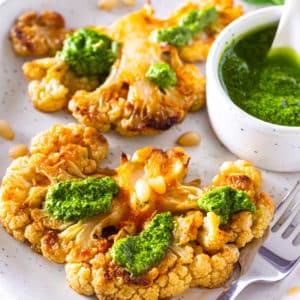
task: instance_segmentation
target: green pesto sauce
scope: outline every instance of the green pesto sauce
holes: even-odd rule
[[[100,179],[92,177],[88,177],[87,179],[75,181],[76,180],[68,180],[60,182],[49,188],[46,197],[46,209],[54,218],[66,221],[77,221],[99,214],[103,214],[109,212],[111,208],[111,204],[114,196],[118,193],[119,189],[116,182],[111,177],[105,177]]]
[[[135,276],[143,273],[147,271],[162,260],[168,249],[172,238],[173,224],[173,219],[170,212],[156,214],[146,228],[137,236],[130,236],[117,240],[110,250],[113,260],[126,269],[130,274]]]
[[[209,7],[202,10],[192,10],[184,14],[179,21],[177,26],[170,27],[161,29],[155,30],[152,35],[152,39],[157,42],[162,43],[166,43],[173,46],[177,47],[181,47],[189,44],[190,40],[197,35],[202,31],[208,26],[214,23],[218,16],[217,11],[215,7]]]
[[[184,27],[189,29],[192,35],[196,35],[203,31],[205,27],[213,23],[216,19],[218,15],[216,9],[213,5],[213,7],[209,7],[201,10],[192,10],[186,13],[179,21],[179,26]]]
[[[162,88],[166,88],[171,86],[175,86],[177,82],[177,77],[175,71],[171,68],[169,64],[165,63],[155,63],[151,65],[150,66],[146,74],[146,78],[158,86]]]
[[[103,75],[107,76],[113,63],[116,59],[118,50],[120,44],[111,40],[108,36],[99,33],[91,29],[85,28],[77,31],[66,39],[62,51],[57,55],[63,59],[78,76],[96,76]]]
[[[219,65],[219,75],[232,101],[245,111],[254,116],[262,120],[279,125],[294,126],[300,126],[300,63],[293,57],[288,49],[283,49],[271,56],[267,56],[276,32],[277,25],[273,24],[266,27],[261,28],[247,34],[238,40],[233,42],[224,52]]]
[[[247,194],[243,191],[234,189],[229,186],[223,187],[216,187],[212,189],[206,193],[198,200],[198,204],[199,208],[207,212],[213,212],[221,217],[221,224],[227,224],[230,220],[233,214],[241,211],[245,211],[256,212],[256,207],[252,202]]]

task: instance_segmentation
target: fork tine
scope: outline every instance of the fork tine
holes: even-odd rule
[[[293,208],[292,213],[284,220],[283,221],[280,227],[276,232],[279,234],[280,234],[284,233],[287,229],[292,223],[299,212],[300,202],[300,200]],[[279,220],[280,222],[280,219]]]
[[[278,206],[272,222],[271,224],[271,228],[272,227],[277,223],[289,206],[290,204],[294,199],[296,195],[297,191],[300,186],[300,180],[298,180],[295,185],[289,193],[285,196],[283,200]]]
[[[300,224],[298,224],[294,229],[293,231],[288,238],[289,239],[293,241],[297,236],[300,232]]]

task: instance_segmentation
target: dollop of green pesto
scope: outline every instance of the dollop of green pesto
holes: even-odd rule
[[[221,224],[227,224],[230,220],[233,214],[242,211],[246,211],[255,212],[256,208],[255,206],[246,193],[240,190],[233,189],[232,187],[226,186],[224,187],[217,187],[204,194],[198,201],[199,208],[207,212],[213,212],[221,217]]]
[[[152,35],[152,39],[157,42],[161,43],[165,43],[177,47],[181,47],[187,45],[192,38],[192,35],[190,29],[188,28],[183,27],[179,26],[175,26],[167,28],[155,30]]]
[[[131,275],[135,276],[145,272],[162,260],[166,253],[170,244],[172,238],[173,224],[173,219],[170,212],[155,215],[146,228],[137,236],[129,236],[116,241],[111,249],[111,253],[113,260],[126,269]]]
[[[177,82],[177,77],[175,71],[171,68],[169,64],[165,63],[155,63],[151,65],[150,66],[146,74],[146,78],[158,86],[162,88],[166,88],[171,86],[175,86]]]
[[[270,57],[268,53],[274,38],[277,27],[277,24],[272,24],[266,27],[259,28],[233,41],[224,52],[221,58],[219,66],[219,75],[224,86],[233,102],[246,112],[262,120],[275,124],[289,126],[300,126],[300,62],[291,53],[288,49],[281,49],[275,53]]]
[[[204,28],[213,23],[216,19],[218,15],[215,7],[208,7],[208,8],[201,10],[192,10],[188,12],[181,18],[179,22],[179,26],[184,27],[189,29],[192,35],[196,35],[200,32],[204,30]]]
[[[218,15],[215,7],[210,7],[202,10],[192,10],[183,15],[179,21],[177,26],[170,27],[156,30],[152,33],[152,39],[157,42],[161,43],[165,43],[177,47],[181,47],[187,45],[191,39],[202,31],[208,26],[215,22]]]
[[[85,28],[77,31],[66,39],[62,50],[59,55],[70,67],[78,76],[92,76],[107,75],[109,72],[112,65],[117,57],[119,43],[114,42],[107,36],[90,29]]]
[[[103,214],[109,212],[111,208],[111,204],[114,196],[118,193],[119,189],[117,184],[111,177],[105,177],[100,179],[93,177],[89,177],[86,179],[77,181],[73,180],[62,181],[49,188],[46,197],[46,209],[54,218],[66,221],[77,221],[99,214]]]

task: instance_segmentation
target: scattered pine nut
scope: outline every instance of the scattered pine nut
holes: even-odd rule
[[[136,0],[121,0],[123,4],[125,4],[127,6],[134,6],[136,4]]]
[[[9,151],[9,155],[12,159],[16,159],[17,158],[25,155],[28,154],[29,151],[26,145],[22,144],[19,144],[12,146]]]
[[[0,120],[0,136],[7,140],[13,140],[14,138],[14,133],[9,123],[5,120]]]
[[[143,205],[147,204],[149,200],[151,195],[151,191],[149,186],[147,182],[143,179],[139,179],[136,183],[135,186],[135,190],[138,201],[139,199],[139,204],[143,206]]]
[[[293,286],[295,287],[291,287],[287,292],[287,295],[290,296],[291,296],[297,293],[300,293],[300,286]]]
[[[149,178],[148,181],[149,185],[159,194],[164,194],[166,191],[166,184],[165,180],[163,176],[156,176],[158,177]]]
[[[115,8],[120,5],[120,0],[99,0],[97,6],[98,4],[98,8],[100,9],[109,11]],[[134,6],[136,4],[136,0],[121,0],[121,3],[126,6]]]
[[[117,6],[118,2],[118,0],[99,0],[98,3],[99,10],[100,9],[107,10],[111,10]]]
[[[179,137],[177,140],[177,144],[179,144],[181,146],[195,146],[199,144],[201,140],[200,136],[195,132],[192,131],[188,131],[179,136]]]

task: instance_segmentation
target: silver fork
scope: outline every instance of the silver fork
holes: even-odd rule
[[[245,287],[255,282],[275,282],[284,279],[297,265],[300,260],[300,195],[297,200],[298,191],[300,190],[300,179],[277,207],[274,218],[270,226],[270,231],[268,237],[260,248],[257,255],[252,259],[250,267],[247,263],[247,258],[251,259],[249,250],[244,256],[239,265],[239,278],[233,281],[219,296],[216,300],[234,300]]]

